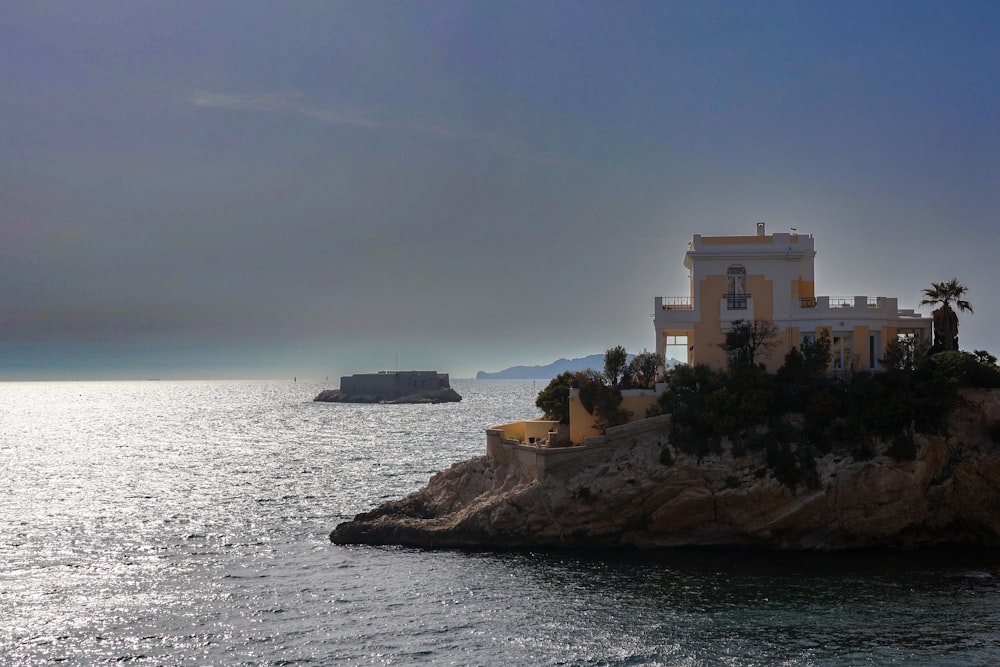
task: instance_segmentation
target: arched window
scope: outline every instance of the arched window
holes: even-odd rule
[[[726,297],[728,310],[743,310],[747,309],[746,272],[744,267],[740,265],[731,265],[727,271],[727,292]]]
[[[746,271],[744,267],[740,265],[731,265],[727,271],[727,293],[731,295],[744,295],[746,292]]]

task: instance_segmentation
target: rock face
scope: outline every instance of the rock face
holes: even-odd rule
[[[1000,546],[1000,443],[995,441],[1000,421],[1000,392],[977,391],[967,393],[970,405],[952,414],[948,437],[915,434],[916,458],[901,462],[882,454],[861,462],[846,456],[829,455],[817,460],[818,484],[790,489],[768,470],[763,452],[735,458],[729,452],[697,460],[668,443],[665,429],[648,432],[612,448],[602,460],[544,475],[540,481],[527,466],[486,456],[459,463],[433,477],[425,488],[337,526],[329,538],[338,544],[388,544],[435,548],[639,547],[654,548],[687,545],[747,546],[807,550],[830,550],[869,547],[916,547],[950,544]]]

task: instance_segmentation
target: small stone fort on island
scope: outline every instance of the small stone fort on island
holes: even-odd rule
[[[434,371],[381,371],[377,373],[358,374],[340,377],[340,389],[323,391],[313,400],[319,402],[382,403],[440,403],[461,401],[461,397],[450,385],[448,374]]]
[[[972,354],[955,350],[925,356],[942,392],[928,392],[926,378],[913,383],[916,361],[890,362],[898,346],[928,350],[937,321],[898,306],[896,297],[818,296],[815,289],[813,237],[794,232],[768,235],[760,222],[755,236],[694,236],[683,261],[689,272],[688,296],[655,298],[656,355],[686,360],[689,375],[725,377],[729,360],[723,347],[734,324],[764,320],[773,324],[773,352],[749,366],[760,383],[739,395],[724,387],[696,405],[662,381],[649,389],[620,389],[622,421],[600,427],[577,388],[568,387],[568,423],[539,418],[488,427],[485,456],[458,463],[434,476],[425,488],[361,514],[335,528],[329,538],[337,544],[405,545],[426,548],[655,548],[685,546],[755,547],[800,550],[967,545],[1000,547],[1000,371],[995,359],[982,365],[988,382],[962,385],[953,381],[959,364],[979,365]],[[742,411],[758,409],[746,397],[772,401],[767,377],[781,379],[780,389],[794,407],[777,414],[759,409],[764,418],[706,436],[690,433],[699,421],[721,422]],[[829,353],[812,376],[794,375],[780,361],[817,345],[829,345]],[[840,397],[852,383],[870,391],[852,403]]]

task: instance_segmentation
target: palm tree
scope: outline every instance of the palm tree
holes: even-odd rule
[[[940,306],[932,311],[935,338],[934,346],[942,350],[958,350],[958,317],[951,305],[953,304],[960,310],[972,313],[973,309],[970,303],[962,298],[968,290],[966,286],[954,278],[948,281],[936,283],[932,283],[932,287],[923,289],[924,299],[920,301],[920,306]]]

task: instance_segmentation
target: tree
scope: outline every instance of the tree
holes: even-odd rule
[[[830,365],[831,359],[831,344],[829,332],[824,329],[813,341],[802,341],[801,350],[804,360],[804,369],[807,378],[813,379],[826,372]]]
[[[656,382],[658,370],[663,364],[662,358],[654,353],[648,352],[644,352],[634,357],[628,365],[627,373],[630,379],[630,383],[637,388],[653,388]]]
[[[567,371],[556,376],[549,383],[537,396],[535,405],[544,412],[545,418],[565,424],[569,423],[569,402],[570,384],[573,378],[573,373]]]
[[[627,367],[627,353],[624,347],[620,345],[606,351],[604,362],[604,374],[609,384],[613,387],[618,387]]]
[[[775,376],[782,390],[781,398],[789,408],[795,411],[801,411],[805,404],[805,394],[823,382],[831,359],[831,347],[829,333],[824,329],[813,341],[803,340],[800,349],[793,347],[786,353],[783,365],[778,370]]]
[[[772,321],[763,319],[745,320],[740,319],[732,322],[730,330],[726,334],[725,341],[719,344],[729,357],[729,368],[734,369],[741,369],[755,366],[758,354],[769,357],[771,349],[775,348],[778,330]]]
[[[916,370],[928,354],[929,345],[926,341],[915,336],[903,336],[887,341],[885,357],[882,361],[883,367],[890,372],[907,372]]]
[[[596,417],[593,427],[601,433],[605,432],[607,428],[627,423],[633,413],[619,408],[623,398],[621,392],[617,387],[608,386],[606,376],[590,368],[572,375],[571,386],[579,389],[579,395],[580,403],[588,413]]]
[[[955,277],[948,281],[933,283],[931,287],[923,290],[924,298],[920,301],[920,306],[939,306],[932,311],[934,334],[934,349],[947,351],[958,350],[958,317],[951,305],[953,304],[961,311],[974,312],[970,302],[962,298],[968,290],[967,286],[959,282]]]
[[[973,353],[979,362],[987,366],[997,366],[997,357],[985,350],[974,350]]]

